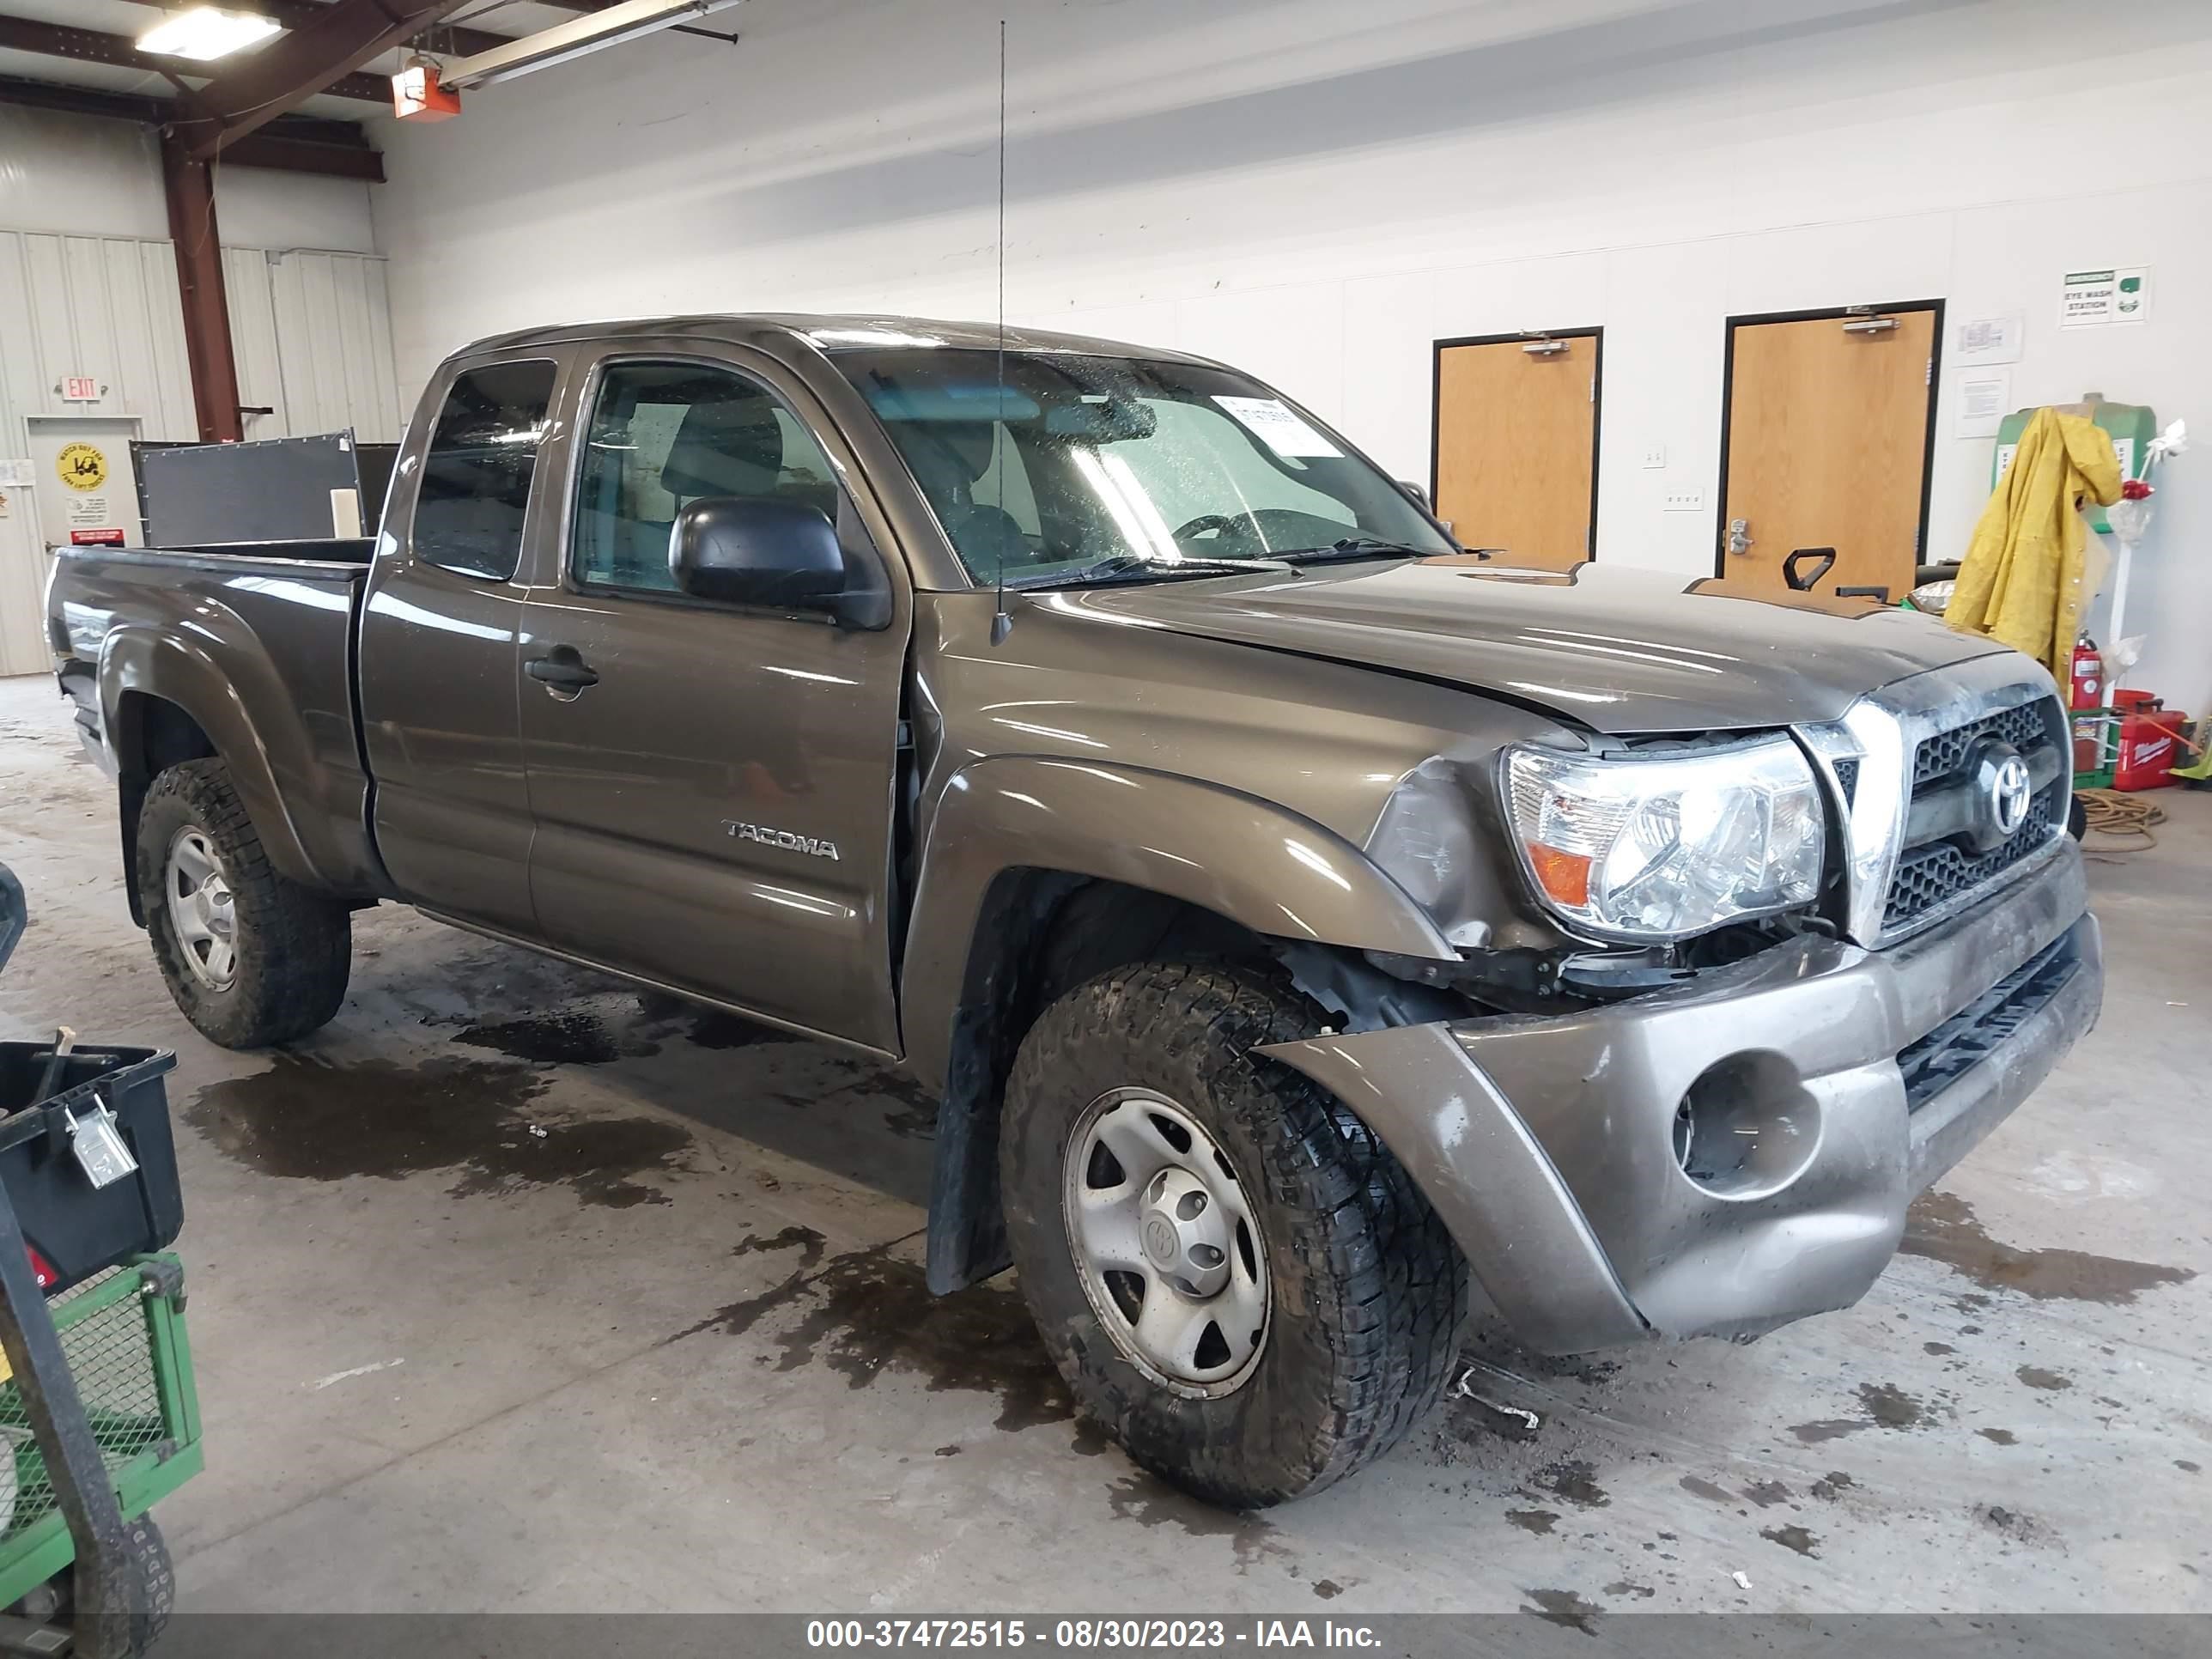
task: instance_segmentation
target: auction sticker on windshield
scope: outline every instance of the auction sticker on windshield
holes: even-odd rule
[[[1232,416],[1268,444],[1278,454],[1286,457],[1338,458],[1341,453],[1325,437],[1275,398],[1217,395],[1213,400]]]

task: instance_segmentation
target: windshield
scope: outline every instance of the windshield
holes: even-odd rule
[[[1181,561],[1190,574],[1210,572],[1222,561],[1291,561],[1399,550],[1428,556],[1456,550],[1395,483],[1263,386],[1239,374],[1201,366],[1061,353],[1006,352],[1001,395],[998,353],[989,349],[914,348],[840,351],[835,360],[881,419],[971,577],[1021,586],[1162,576]]]

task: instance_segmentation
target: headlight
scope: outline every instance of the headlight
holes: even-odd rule
[[[1826,834],[1818,787],[1803,755],[1784,738],[1713,752],[1646,758],[1576,756],[1517,744],[1506,752],[1506,792],[1525,872],[1549,908],[1584,932],[1625,939],[1656,940],[1692,936],[1736,919],[1770,914],[1808,903],[1817,894]]]

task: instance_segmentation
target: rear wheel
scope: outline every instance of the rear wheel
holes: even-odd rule
[[[193,1025],[213,1042],[234,1048],[250,1048],[298,1037],[327,1022],[341,1006],[349,975],[350,915],[339,901],[285,878],[272,867],[220,760],[210,758],[185,763],[159,774],[149,788],[141,809],[137,836],[138,889],[149,935],[173,999]]]
[[[1311,1034],[1313,1018],[1297,996],[1256,969],[1221,963],[1147,963],[1121,969],[1070,992],[1045,1012],[1024,1041],[1009,1081],[1000,1152],[1006,1215],[1019,1279],[1048,1347],[1080,1403],[1143,1467],[1207,1500],[1241,1509],[1267,1505],[1319,1490],[1383,1454],[1434,1403],[1448,1377],[1465,1317],[1467,1269],[1448,1234],[1393,1157],[1350,1110],[1305,1078],[1251,1056],[1253,1048]]]

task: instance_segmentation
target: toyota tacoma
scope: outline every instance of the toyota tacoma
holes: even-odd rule
[[[472,344],[437,369],[409,428],[377,532],[367,541],[58,552],[48,617],[61,684],[116,783],[129,900],[179,1007],[213,1042],[240,1048],[300,1038],[341,1009],[353,912],[385,901],[903,1066],[938,1097],[928,1282],[948,1294],[1011,1267],[1078,1401],[1147,1468],[1224,1504],[1261,1505],[1317,1490],[1383,1452],[1441,1394],[1477,1291],[1528,1346],[1564,1354],[1703,1335],[1744,1337],[1858,1300],[1897,1249],[1910,1201],[2031,1092],[2099,1011],[2100,943],[2066,821],[2069,735],[2050,678],[2028,658],[1902,611],[1831,599],[1805,605],[1602,563],[1559,574],[1460,544],[1419,500],[1295,402],[1218,362],[1071,336],[878,317],[703,317],[532,330]]]

